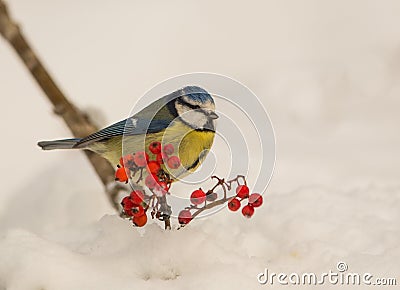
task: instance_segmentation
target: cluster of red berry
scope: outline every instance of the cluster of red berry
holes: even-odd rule
[[[148,206],[145,202],[144,200],[145,196],[143,192],[139,190],[135,190],[130,193],[130,195],[123,198],[121,204],[123,208],[124,212],[124,214],[132,219],[133,224],[139,227],[140,227],[144,226],[147,222],[147,217],[146,212],[148,208]]]
[[[167,144],[162,147],[161,142],[155,141],[149,144],[149,151],[154,154],[155,160],[150,160],[149,156],[145,151],[141,151],[121,157],[118,167],[115,174],[115,179],[118,181],[127,183],[129,179],[139,171],[141,171],[146,167],[148,174],[145,180],[145,184],[150,190],[163,193],[164,195],[168,190],[171,182],[164,170],[161,169],[165,159],[167,167],[171,169],[177,169],[181,164],[180,160],[178,156],[171,156],[174,152],[174,146],[171,144]]]
[[[121,157],[118,167],[115,174],[115,180],[126,183],[139,172],[139,178],[134,182],[137,183],[144,177],[143,171],[146,170],[146,176],[144,182],[147,187],[152,191],[153,197],[146,196],[144,192],[139,190],[132,191],[129,196],[124,197],[121,203],[123,208],[123,214],[131,218],[135,225],[140,227],[145,225],[147,221],[146,212],[150,206],[145,201],[151,201],[158,197],[163,196],[168,192],[172,182],[168,174],[163,168],[164,165],[171,169],[177,169],[181,164],[179,157],[171,155],[175,152],[173,144],[167,144],[162,146],[160,142],[156,141],[149,144],[149,154],[145,151],[141,151]],[[154,208],[151,214],[159,218],[162,214]],[[155,159],[150,159],[149,155],[150,153]]]
[[[232,198],[228,203],[228,207],[231,211],[235,211],[239,210],[241,206],[241,202],[247,199],[248,199],[248,204],[242,208],[242,213],[244,217],[250,218],[254,213],[254,208],[261,206],[263,202],[263,198],[260,194],[256,193],[249,194],[249,190],[248,186],[244,185],[239,185],[236,189],[236,197]]]
[[[139,172],[139,178],[133,182],[138,184],[144,177],[144,183],[151,191],[152,195],[146,195],[144,191],[138,190],[133,190],[129,196],[124,197],[121,203],[123,210],[123,215],[132,219],[133,224],[139,227],[144,226],[147,222],[147,212],[150,207],[151,217],[167,222],[172,212],[166,201],[166,194],[169,192],[172,181],[166,168],[173,169],[178,169],[181,165],[179,157],[171,155],[175,152],[173,144],[167,144],[162,146],[160,142],[155,141],[149,144],[148,151],[141,151],[121,157],[115,176],[116,180],[126,183]],[[182,227],[190,222],[203,211],[224,203],[228,202],[228,208],[232,211],[238,211],[243,201],[248,200],[247,204],[242,209],[242,214],[249,219],[254,213],[254,209],[262,205],[263,199],[261,195],[257,193],[250,194],[249,188],[246,184],[246,178],[239,174],[236,178],[227,181],[216,176],[210,178],[218,180],[213,188],[205,192],[201,188],[193,191],[190,197],[191,204],[179,212],[178,221]],[[236,195],[228,197],[227,191],[232,189],[232,184],[237,184],[236,191]],[[216,191],[216,187],[222,187],[224,195],[219,200]],[[149,154],[153,157],[151,160]]]
[[[248,204],[242,208],[242,214],[249,219],[254,213],[254,208],[261,206],[263,202],[263,199],[261,195],[257,193],[250,194],[249,188],[246,184],[240,185],[238,181],[239,177],[232,180],[227,182],[214,176],[214,178],[218,179],[218,183],[210,190],[206,193],[201,189],[193,191],[190,197],[191,205],[179,212],[178,219],[179,223],[183,226],[187,224],[198,214],[202,211],[210,208],[219,203],[228,201],[228,208],[232,211],[236,211],[240,209],[242,200],[248,200]],[[222,186],[225,196],[216,203],[212,203],[207,205],[207,201],[213,202],[217,199],[217,195],[214,191],[218,186]],[[228,198],[226,195],[227,190],[231,190],[231,185],[233,182],[237,182],[236,194],[234,197]],[[192,214],[191,210],[195,210],[196,212]],[[244,180],[246,179],[242,176],[239,176]],[[198,206],[204,204],[202,208]]]

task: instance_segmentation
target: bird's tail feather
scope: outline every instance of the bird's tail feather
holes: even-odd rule
[[[82,139],[78,138],[71,138],[73,139],[68,139],[49,141],[42,141],[38,142],[38,146],[39,146],[44,150],[64,149],[73,149],[76,144]]]

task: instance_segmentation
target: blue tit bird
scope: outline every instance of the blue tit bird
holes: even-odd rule
[[[172,179],[177,180],[195,171],[206,157],[213,143],[216,129],[216,120],[218,116],[215,112],[215,103],[211,95],[204,89],[197,86],[186,86],[159,99],[149,105],[133,116],[109,126],[84,138],[78,138],[37,142],[43,150],[64,149],[81,149],[90,150],[104,157],[114,166],[118,165],[121,155],[141,151],[145,151],[151,154],[148,149],[151,142],[158,141],[164,144],[172,144],[176,150],[176,154],[180,158],[181,166],[175,170],[169,169]]]

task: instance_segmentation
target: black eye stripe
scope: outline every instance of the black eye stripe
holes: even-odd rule
[[[182,98],[178,98],[177,101],[180,104],[188,107],[194,110],[199,109],[200,109],[200,106],[198,105],[194,105],[187,102],[183,99]]]

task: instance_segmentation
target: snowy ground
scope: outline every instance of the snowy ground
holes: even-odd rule
[[[3,183],[0,195],[0,289],[263,289],[271,286],[258,284],[256,275],[266,268],[273,272],[325,272],[336,269],[337,262],[346,261],[351,272],[370,272],[376,277],[395,277],[400,284],[400,182],[400,145],[398,108],[400,104],[400,25],[398,1],[265,1],[239,4],[228,1],[179,1],[141,2],[121,1],[118,6],[113,1],[37,1],[11,0],[10,7],[37,50],[73,101],[83,107],[97,108],[105,114],[108,123],[125,117],[137,98],[159,81],[178,74],[194,71],[212,71],[232,76],[247,85],[261,98],[273,121],[277,137],[277,166],[272,182],[265,195],[265,204],[250,221],[227,211],[194,222],[184,230],[165,232],[156,225],[149,225],[143,230],[133,230],[129,222],[119,219],[108,204],[98,181],[82,155],[75,152],[41,152],[35,145],[37,140],[69,136],[61,121],[52,116],[50,107],[14,54],[4,42],[0,40],[0,93],[3,99],[1,130],[3,137],[0,169]]]

